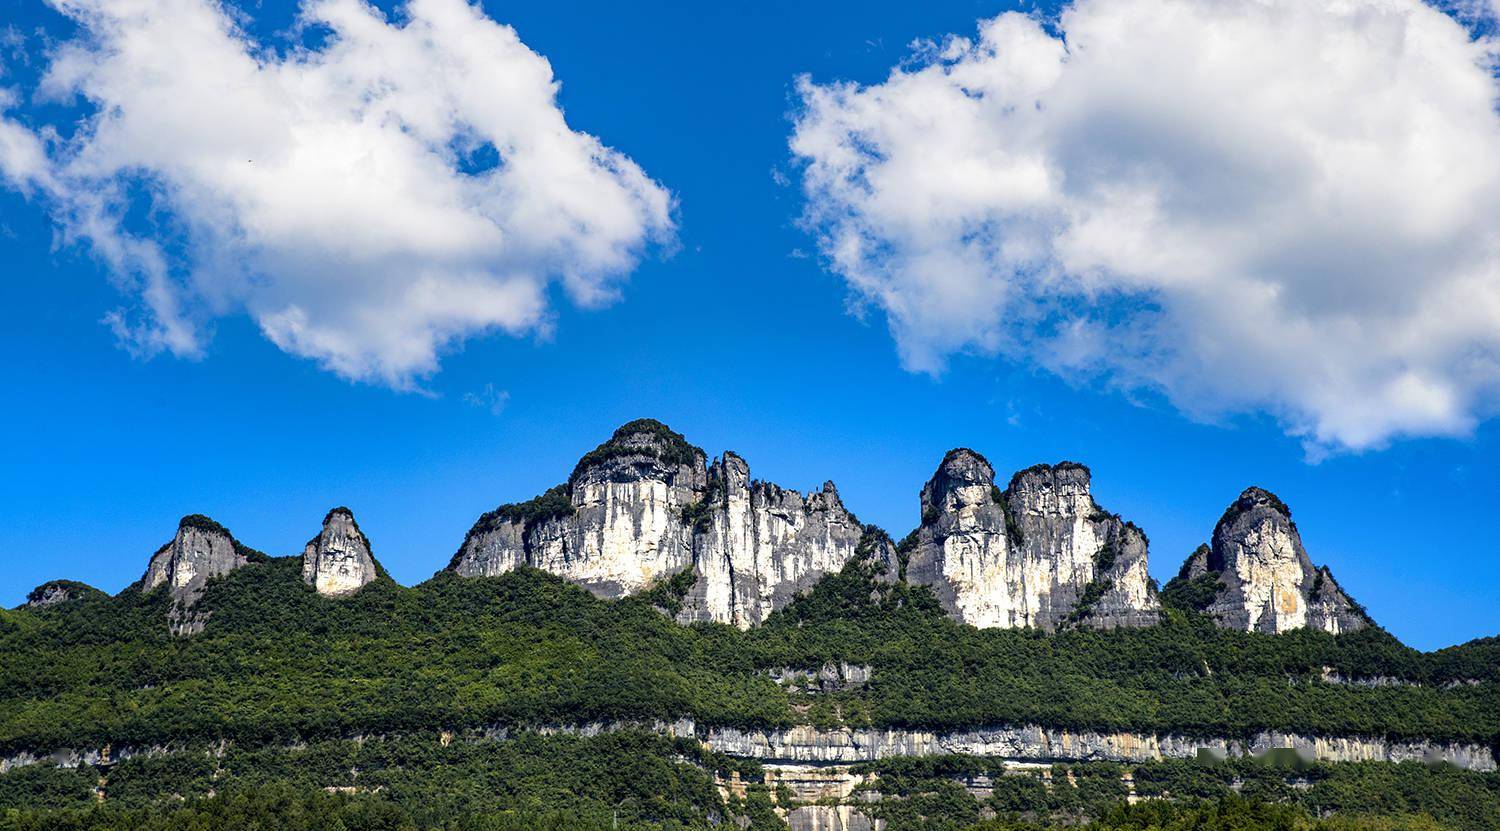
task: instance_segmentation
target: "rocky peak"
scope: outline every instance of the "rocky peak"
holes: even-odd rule
[[[622,426],[608,440],[581,458],[567,484],[525,503],[505,505],[480,517],[449,566],[462,576],[498,575],[525,564],[558,574],[604,597],[617,597],[642,591],[693,568],[696,580],[684,598],[680,617],[685,620],[709,620],[745,626],[757,623],[828,571],[840,569],[857,548],[864,527],[843,505],[832,482],[807,495],[752,479],[747,461],[728,451],[707,465],[705,453],[659,422],[643,418]]]
[[[1078,514],[1089,515],[1098,510],[1090,492],[1091,473],[1087,466],[1065,461],[1055,465],[1043,464],[1036,465],[1014,474],[1006,491],[1006,500],[1011,509],[1019,514],[1070,515]]]
[[[224,526],[204,515],[195,514],[182,517],[174,538],[153,555],[141,583],[142,591],[150,591],[166,585],[174,602],[169,618],[169,628],[176,634],[192,634],[201,630],[208,617],[204,614],[192,613],[192,608],[200,598],[208,579],[225,575],[263,556],[241,545]]]
[[[325,516],[320,534],[309,541],[304,549],[302,567],[303,580],[321,595],[333,597],[347,596],[377,578],[379,570],[373,558],[368,540],[360,529],[349,508],[338,507],[329,511]]]
[[[946,454],[935,473],[922,489],[920,499],[924,518],[935,512],[940,513],[956,509],[960,506],[972,506],[985,504],[989,499],[989,492],[994,484],[994,469],[982,455],[967,448],[955,448]]]
[[[651,479],[691,488],[703,488],[705,481],[706,455],[703,450],[688,443],[685,438],[662,423],[652,419],[637,419],[619,427],[607,441],[583,456],[577,464],[568,482],[575,487],[581,483],[623,482]]]
[[[1216,573],[1221,587],[1203,609],[1223,626],[1250,631],[1279,632],[1311,626],[1334,634],[1361,628],[1369,624],[1361,609],[1339,587],[1328,570],[1313,567],[1287,505],[1274,494],[1257,486],[1245,489],[1226,510],[1216,525],[1210,545],[1191,556],[1177,579],[1189,580]]]
[[[808,511],[834,511],[848,513],[842,501],[835,484],[831,480],[824,482],[820,490],[809,494],[806,501]]]
[[[90,596],[104,596],[104,593],[84,583],[65,579],[49,581],[38,586],[31,591],[22,607],[28,609],[40,609],[58,605],[64,603],[83,599]]]
[[[922,523],[906,566],[907,580],[931,586],[946,609],[956,618],[980,627],[1034,626],[1049,629],[1078,624],[1099,626],[1146,625],[1157,619],[1158,604],[1146,570],[1146,539],[1139,529],[1100,509],[1091,498],[1089,469],[1071,462],[1037,465],[1015,474],[1004,492],[995,487],[993,468],[979,453],[961,447],[948,453],[921,493]]]

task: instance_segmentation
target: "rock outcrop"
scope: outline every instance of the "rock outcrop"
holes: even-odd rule
[[[821,490],[806,495],[771,484],[750,480],[748,464],[735,453],[727,452],[709,468],[708,490],[689,513],[693,521],[693,556],[698,578],[686,597],[680,619],[687,621],[719,621],[744,626],[761,622],[827,573],[839,571],[854,555],[865,533],[865,526],[845,508],[833,483],[825,482]],[[889,564],[895,560],[887,542],[876,555]]]
[[[1194,605],[1213,616],[1221,626],[1242,630],[1274,633],[1309,627],[1335,634],[1357,630],[1371,624],[1366,614],[1339,586],[1327,567],[1314,567],[1303,546],[1288,507],[1272,493],[1256,487],[1247,488],[1219,519],[1210,545],[1200,547],[1183,566],[1178,577],[1167,587],[1171,592],[1180,586],[1195,589],[1200,601]]]
[[[956,619],[981,627],[1036,627],[1052,631],[1071,624],[1104,627],[1149,625],[1157,621],[1160,607],[1147,572],[1147,540],[1137,527],[1101,509],[1091,496],[1089,469],[1078,464],[1039,465],[1016,474],[1004,492],[994,485],[994,469],[982,456],[966,448],[950,451],[921,494],[922,521],[905,567],[907,581],[932,586],[944,608]]]
[[[71,580],[53,580],[39,585],[30,592],[21,608],[30,609],[42,609],[91,597],[105,597],[104,593],[86,584]]]
[[[183,518],[173,539],[158,550],[152,557],[140,584],[141,591],[150,591],[166,585],[172,599],[172,607],[167,620],[172,634],[189,635],[202,630],[209,615],[193,610],[209,579],[225,575],[263,556],[240,544],[225,527],[205,516],[194,514]]]
[[[320,534],[308,542],[302,556],[302,574],[304,582],[314,587],[320,595],[335,597],[346,596],[355,592],[378,577],[380,572],[371,552],[368,540],[362,532],[349,509],[345,507],[336,507],[326,514]]]
[[[808,496],[750,478],[745,460],[728,451],[708,467],[705,453],[659,422],[642,419],[622,426],[609,440],[583,457],[567,482],[526,503],[505,505],[479,518],[448,567],[461,576],[493,576],[526,565],[557,574],[609,599],[637,593],[692,567],[696,578],[683,599],[680,620],[725,622],[743,627],[758,623],[825,574],[841,568],[857,553],[866,528],[844,507],[832,482]],[[895,555],[888,542],[869,554],[893,564]]]

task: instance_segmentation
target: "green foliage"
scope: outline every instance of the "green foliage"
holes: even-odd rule
[[[690,566],[664,580],[659,581],[648,590],[636,596],[641,601],[651,606],[662,610],[673,616],[681,612],[687,594],[697,580],[697,570]]]
[[[71,599],[78,599],[86,597],[103,597],[104,593],[88,584],[72,580],[61,579],[49,581],[34,588],[27,596],[27,603],[37,603],[50,590],[60,590],[66,592]]]
[[[298,558],[277,558],[209,582],[200,607],[212,613],[203,634],[171,639],[162,625],[170,600],[164,592],[95,596],[45,609],[8,612],[0,622],[0,752],[218,743],[260,748],[367,734],[602,722],[646,723],[691,717],[700,724],[772,729],[800,722],[940,730],[1027,723],[1062,729],[1122,730],[1246,738],[1262,730],[1490,743],[1500,734],[1500,645],[1492,638],[1432,654],[1416,653],[1378,628],[1337,636],[1306,630],[1277,635],[1222,630],[1200,616],[1174,614],[1158,627],[1101,631],[1080,628],[1049,635],[1032,630],[976,629],[947,618],[931,589],[890,581],[875,562],[859,557],[750,631],[714,624],[679,626],[652,606],[669,610],[693,577],[678,574],[644,597],[609,603],[552,575],[526,568],[495,578],[462,578],[445,573],[413,589],[380,580],[348,599],[323,598],[302,582]],[[814,711],[810,693],[792,692],[769,679],[774,668],[814,669],[841,661],[872,666],[871,684],[831,696]],[[1325,683],[1324,666],[1350,678],[1389,676],[1409,684],[1374,687]]]
[[[1107,763],[1054,765],[1048,770],[1008,768],[1001,759],[966,756],[888,759],[855,767],[858,772],[874,777],[861,788],[884,796],[870,811],[888,822],[888,831],[970,827],[974,829],[1052,828],[1051,822],[1097,829],[1317,829],[1394,828],[1463,830],[1500,827],[1500,774],[1468,772],[1445,766],[1431,767],[1416,763],[1345,763],[1317,765],[1291,770],[1253,759],[1206,763],[1172,760],[1131,765]],[[994,822],[969,826],[967,818],[987,809],[999,818]],[[1143,804],[1128,806],[1127,776]],[[1320,826],[1314,817],[1340,817]]]
[[[1097,576],[1086,585],[1077,603],[1064,620],[1064,624],[1073,625],[1079,623],[1087,619],[1100,599],[1113,587],[1112,579]]]
[[[571,500],[570,489],[567,484],[560,484],[549,489],[542,494],[525,502],[504,504],[491,511],[483,513],[465,536],[466,541],[476,535],[494,530],[504,523],[519,524],[523,525],[523,534],[528,532],[534,527],[547,521],[572,515],[575,510]]]
[[[1165,605],[1192,612],[1204,612],[1225,588],[1220,579],[1220,572],[1210,571],[1190,579],[1183,576],[1176,577],[1169,581],[1160,594],[1161,601]]]
[[[702,449],[688,443],[685,437],[655,419],[637,419],[618,428],[610,439],[584,455],[577,464],[569,480],[573,482],[583,470],[614,458],[637,455],[647,455],[654,456],[667,466],[691,465],[706,457]],[[647,448],[623,445],[624,439],[637,434],[648,434],[656,440],[659,448]]]

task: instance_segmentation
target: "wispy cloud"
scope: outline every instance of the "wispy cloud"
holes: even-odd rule
[[[496,389],[492,383],[487,383],[481,390],[467,392],[463,396],[463,401],[471,406],[487,410],[491,415],[498,416],[502,414],[508,405],[511,396],[508,391]]]

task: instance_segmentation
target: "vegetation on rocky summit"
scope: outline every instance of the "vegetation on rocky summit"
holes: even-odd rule
[[[582,471],[614,458],[636,455],[651,455],[667,466],[693,465],[697,460],[706,458],[704,451],[688,442],[683,435],[672,430],[661,422],[654,419],[645,418],[634,420],[623,425],[614,432],[611,438],[583,456],[576,465],[568,481],[575,481]],[[655,440],[656,448],[647,448],[631,446],[624,443],[624,439],[641,434],[648,435]]]

